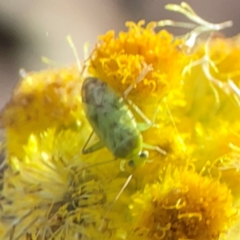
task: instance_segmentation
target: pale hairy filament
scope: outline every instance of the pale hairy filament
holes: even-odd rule
[[[182,27],[180,28],[194,29],[185,35],[185,40],[184,44],[188,49],[189,52],[195,45],[196,41],[199,37],[201,35],[207,32],[215,32],[232,26],[232,21],[226,21],[221,23],[215,24],[209,22],[203,19],[195,13],[195,12],[187,3],[183,2],[179,5],[175,4],[168,4],[164,7],[168,10],[173,11],[180,13],[184,15],[194,23],[177,22],[172,20],[163,20],[158,22],[159,27],[167,26]]]

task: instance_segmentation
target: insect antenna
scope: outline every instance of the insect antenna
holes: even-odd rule
[[[42,62],[47,65],[55,68],[58,67],[63,67],[64,65],[63,63],[55,61],[47,57],[43,56],[42,55],[41,60]],[[19,72],[21,77],[24,78],[25,78],[27,74],[25,70],[24,69],[20,69],[20,71]]]
[[[104,161],[99,163],[95,163],[91,165],[89,165],[85,168],[90,168],[102,165],[108,163],[110,163],[115,161],[119,158],[113,158],[115,159]]]
[[[114,200],[110,205],[103,217],[103,218],[99,227],[99,231],[101,231],[103,226],[104,221],[111,210],[116,201],[118,200],[121,195],[128,185],[131,180],[133,175],[132,174],[130,175],[129,176],[120,190]]]
[[[73,43],[72,39],[70,35],[69,34],[66,38],[68,43],[69,43],[70,46],[76,59],[78,68],[81,73],[82,65],[81,67],[81,62],[79,56],[77,52],[77,50],[74,43]]]
[[[88,66],[87,61],[92,57],[93,51],[89,54],[89,44],[88,42],[84,43],[83,51],[84,55],[84,58],[83,63],[82,65],[76,48],[70,35],[69,34],[66,38],[67,41],[71,48],[76,59],[78,68],[80,73],[80,76],[84,76],[85,71]]]

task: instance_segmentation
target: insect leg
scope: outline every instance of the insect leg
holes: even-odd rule
[[[151,128],[152,127],[158,127],[158,125],[154,124],[156,118],[159,110],[159,108],[158,107],[154,114],[152,122],[134,103],[133,104],[131,100],[127,100],[131,105],[132,107],[137,113],[144,121],[143,123],[137,123],[137,127],[141,133],[142,132],[145,131]],[[144,143],[143,144],[143,148],[147,148],[146,149],[158,151],[160,154],[165,155],[166,155],[166,151],[157,146],[152,145]]]
[[[123,159],[120,161],[120,171],[124,172],[125,171],[125,167],[126,161],[127,160]]]
[[[136,80],[134,86],[133,84],[132,84],[127,88],[123,94],[123,98],[130,104],[135,111],[144,121],[148,126],[149,127],[143,127],[143,124],[141,128],[145,129],[146,130],[153,126],[158,112],[158,108],[154,115],[154,117],[152,121],[134,104],[131,100],[127,99],[127,96],[134,87],[136,84],[140,83],[149,72],[153,70],[152,65],[147,65],[145,62],[143,69],[139,75]]]
[[[153,69],[152,66],[153,65],[147,65],[145,62],[143,69],[136,80],[134,84],[132,84],[127,88],[123,94],[123,98],[126,99],[127,96],[135,86],[137,84],[142,81],[147,74]]]
[[[87,140],[84,146],[83,145],[82,154],[87,154],[98,150],[104,147],[105,147],[104,143],[100,141],[87,148],[86,148],[89,142],[93,135],[94,131],[92,131]]]
[[[133,104],[131,100],[127,100],[131,105],[134,110],[139,114],[144,121],[143,123],[137,123],[137,126],[140,132],[145,131],[151,128],[152,127],[157,127],[159,126],[154,124],[154,123],[158,113],[159,109],[158,107],[154,114],[152,122],[134,103]],[[153,150],[157,151],[163,155],[166,155],[166,151],[157,146],[150,145],[145,143],[143,143],[143,148],[150,149],[148,150]]]
[[[104,215],[101,223],[99,229],[99,231],[101,231],[103,226],[104,221],[106,218],[108,214],[111,210],[114,204],[118,199],[123,192],[126,188],[131,180],[133,176],[132,174],[130,175],[129,176],[120,190],[114,200],[109,207]]]
[[[159,110],[159,109],[158,107],[154,114],[153,119],[151,120],[134,104],[131,100],[127,100],[136,113],[143,119],[144,123],[137,123],[138,127],[140,131],[145,131],[152,127],[157,127],[158,129],[158,125],[156,124],[154,124]]]
[[[127,100],[128,102],[134,110],[144,121],[147,125],[152,125],[152,122],[154,121],[152,121],[138,108],[131,100]],[[154,115],[154,119],[155,121],[155,117]]]
[[[143,148],[150,150],[154,150],[157,151],[163,155],[166,155],[168,153],[166,151],[157,146],[145,143],[143,143]]]

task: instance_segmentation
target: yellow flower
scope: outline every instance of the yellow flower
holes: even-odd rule
[[[140,21],[139,23],[127,22],[128,32],[120,32],[116,37],[114,31],[110,31],[100,37],[92,54],[89,65],[89,73],[100,78],[114,88],[117,92],[122,94],[130,86],[133,88],[128,97],[136,102],[141,108],[150,103],[154,109],[156,103],[161,99],[173,88],[179,85],[181,78],[181,73],[186,63],[186,57],[179,49],[182,40],[175,40],[171,34],[165,31],[156,32],[157,22],[152,22],[143,27],[145,21]]]
[[[125,181],[125,177],[119,177],[115,175],[119,172],[119,162],[110,163],[106,170],[105,165],[95,166],[90,165],[92,161],[95,163],[104,161],[101,151],[91,156],[91,161],[78,154],[71,156],[68,151],[73,154],[75,150],[74,142],[79,143],[80,138],[76,138],[77,133],[70,130],[65,130],[58,133],[49,129],[39,135],[33,134],[29,137],[27,144],[23,146],[24,154],[24,158],[20,159],[15,156],[8,157],[8,167],[4,172],[3,183],[3,188],[1,192],[1,219],[0,229],[2,229],[1,235],[1,239],[22,239],[73,239],[77,236],[80,237],[91,238],[108,237],[108,231],[113,231],[115,227],[116,212],[107,215],[107,210],[119,191]],[[73,144],[70,150],[71,139]],[[122,202],[118,206],[122,206]],[[112,220],[110,224],[107,223]]]
[[[176,240],[180,239],[209,240],[218,239],[221,234],[226,232],[231,225],[236,211],[233,206],[233,201],[232,196],[228,188],[217,181],[206,177],[203,177],[194,172],[180,169],[173,170],[169,166],[165,173],[160,175],[160,180],[154,184],[146,185],[143,191],[137,193],[132,197],[133,201],[130,206],[135,224],[133,231],[133,235],[140,235],[144,239],[169,239]]]
[[[22,80],[15,89],[10,100],[1,115],[1,119],[2,125],[6,128],[11,128],[21,130],[23,127],[25,131],[44,129],[48,127],[57,126],[66,124],[67,125],[76,120],[76,118],[82,116],[75,116],[74,113],[78,111],[80,112],[81,106],[80,104],[81,100],[81,83],[79,75],[79,71],[77,67],[69,67],[64,69],[54,70],[47,70],[36,73],[23,73]]]
[[[74,130],[86,129],[85,125],[86,123],[81,105],[81,84],[78,67],[68,67],[68,68],[57,70],[48,70],[37,73],[27,73],[19,84],[15,89],[11,98],[1,113],[1,123],[6,130],[6,142],[8,154],[16,156],[20,158],[24,156],[22,145],[26,144],[31,133],[39,134],[47,128],[61,129],[62,128],[70,128]]]
[[[236,61],[240,48],[237,37],[229,39],[221,38],[213,38],[206,42],[200,43],[191,57],[189,63],[184,72],[184,80],[181,90],[170,93],[165,99],[167,103],[180,137],[184,140],[187,156],[191,156],[195,161],[195,165],[199,172],[205,165],[211,165],[212,174],[218,175],[222,175],[221,179],[228,184],[234,194],[239,196],[240,192],[237,186],[239,182],[239,164],[238,166],[240,139],[240,91],[240,74],[237,69],[240,65],[240,61]],[[175,151],[175,155],[181,156],[180,151]],[[228,64],[234,60],[232,67]]]
[[[55,169],[51,168],[50,163],[37,163],[38,159],[34,159],[38,165],[42,167],[42,171],[37,171],[34,167],[21,164],[21,168],[20,173],[16,174],[9,169],[5,171],[4,186],[2,193],[4,197],[1,202],[2,208],[2,213],[1,228],[4,228],[4,232],[1,235],[1,239],[9,239],[10,235],[14,239],[27,239],[38,236],[45,239],[68,239],[68,237],[94,235],[94,231],[98,232],[95,226],[100,225],[101,219],[99,219],[103,210],[103,206],[105,202],[104,190],[99,183],[91,173],[80,165],[73,170],[59,163],[52,163]]]

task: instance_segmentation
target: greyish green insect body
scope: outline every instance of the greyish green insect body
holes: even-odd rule
[[[102,81],[96,78],[86,78],[82,87],[82,99],[85,112],[87,118],[94,131],[99,138],[100,141],[87,149],[83,149],[83,153],[86,154],[94,151],[106,146],[116,158],[132,159],[137,158],[145,158],[148,156],[142,151],[143,143],[143,139],[134,117],[128,106],[125,102],[123,98],[116,94],[116,92],[108,85]]]

